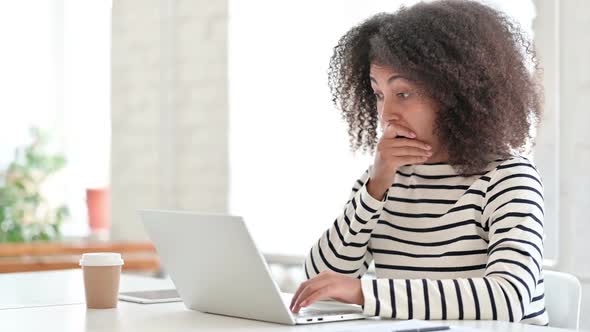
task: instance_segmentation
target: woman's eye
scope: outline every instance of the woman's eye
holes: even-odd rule
[[[405,99],[409,97],[410,95],[410,93],[406,92],[399,92],[401,93],[396,93],[396,96],[401,97],[399,98]],[[383,96],[382,95],[377,93],[373,93],[377,100],[382,100],[383,98]]]

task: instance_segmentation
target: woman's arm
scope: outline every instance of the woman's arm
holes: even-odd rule
[[[428,279],[365,279],[361,280],[364,299],[364,312],[369,315],[397,318],[432,319],[485,319],[517,321],[542,314],[543,310],[528,313],[527,306],[532,302],[536,287],[540,284],[543,254],[543,187],[538,173],[533,167],[524,163],[514,163],[500,166],[491,180],[488,188],[483,216],[484,229],[489,229],[488,257],[484,277],[436,280]]]
[[[337,217],[333,224],[320,238],[312,248],[305,261],[304,268],[308,279],[315,277],[321,272],[328,270],[359,278],[365,273],[372,259],[372,255],[367,250],[368,242],[371,234],[376,225],[386,199],[379,201],[372,197],[367,191],[367,184],[370,168],[356,181],[343,212]]]
[[[395,177],[396,169],[402,165],[421,163],[425,161],[431,154],[429,145],[416,139],[416,134],[406,127],[388,122],[376,148],[374,163],[369,168],[353,186],[352,192],[343,212],[313,247],[305,261],[305,272],[308,279],[312,278],[321,272],[330,270],[345,275],[360,278],[366,271],[372,259],[372,255],[367,249],[370,236],[376,225],[382,209],[386,201],[387,193]]]

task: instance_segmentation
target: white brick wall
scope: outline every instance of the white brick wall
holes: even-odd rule
[[[557,6],[554,2],[542,1],[536,1],[535,5],[537,13],[533,24],[535,44],[544,72],[543,82],[545,90],[545,98],[544,113],[537,136],[534,157],[536,163],[541,173],[545,190],[545,230],[546,234],[545,249],[545,259],[557,260],[559,229],[558,225],[559,189],[560,180],[557,174],[559,170],[558,163],[559,130],[558,95],[558,58],[559,54],[556,45],[557,29],[556,31],[557,17],[553,13]]]
[[[228,183],[227,130],[228,117],[227,94],[227,1],[149,0],[118,0],[113,2],[112,35],[112,166],[111,170],[112,192],[112,238],[117,239],[141,239],[146,237],[136,213],[137,209],[148,208],[180,209],[219,212],[227,211]]]
[[[561,182],[560,195],[561,199],[560,218],[560,257],[559,268],[575,274],[581,278],[586,291],[583,295],[581,329],[590,329],[590,245],[588,239],[590,239],[590,124],[590,39],[587,33],[590,29],[590,2],[582,0],[572,0],[568,1],[560,1],[560,46],[561,54],[559,63],[560,67],[560,87],[561,131],[560,176]]]
[[[590,28],[590,3],[583,0],[554,1],[534,0],[538,13],[535,25],[535,39],[545,68],[546,114],[540,134],[541,139],[536,150],[536,159],[545,182],[546,204],[546,217],[557,215],[559,221],[556,229],[548,227],[547,232],[557,232],[558,244],[557,266],[551,268],[575,274],[583,283],[582,311],[580,329],[590,329],[590,249],[588,240],[590,236],[590,215],[587,210],[590,205],[590,112],[590,39],[586,33]],[[559,211],[553,203],[554,199],[559,199]],[[557,119],[555,110],[560,110]]]

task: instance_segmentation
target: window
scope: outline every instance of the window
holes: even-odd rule
[[[55,205],[66,202],[72,215],[70,222],[64,224],[63,231],[65,235],[85,235],[88,230],[85,197],[85,189],[91,187],[105,187],[109,181],[110,127],[110,1],[72,0],[42,1],[24,0],[4,3],[0,12],[0,31],[4,44],[0,83],[4,95],[0,103],[3,119],[0,123],[2,142],[0,149],[0,168],[4,169],[13,158],[15,148],[29,142],[28,127],[37,126],[50,130],[54,138],[55,150],[64,153],[68,162],[64,170],[53,178],[46,188],[48,196]]]

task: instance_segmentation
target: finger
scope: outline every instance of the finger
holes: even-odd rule
[[[403,165],[420,164],[424,162],[429,158],[427,157],[410,156],[406,157],[403,157],[399,158]]]
[[[389,138],[403,137],[412,138],[416,138],[416,133],[414,132],[409,128],[403,125],[389,122],[391,123],[387,124],[382,137]]]
[[[386,127],[384,131],[383,136],[385,138],[395,138],[398,136],[403,136],[409,138],[416,138],[416,134],[413,131],[406,127],[401,125],[389,123]]]
[[[330,282],[329,280],[325,281],[326,280],[316,280],[315,282],[308,285],[300,292],[290,308],[292,311],[296,312],[295,310],[296,308],[300,308],[300,304],[303,298],[306,298],[307,296],[310,292],[314,292],[315,290],[324,286]]]
[[[386,155],[389,154],[393,156],[423,156],[430,157],[432,154],[432,152],[427,150],[422,149],[413,147],[389,147],[391,148],[386,148],[382,150]]]
[[[303,290],[309,283],[312,279],[311,279],[307,281],[300,284],[300,285],[296,291],[293,295],[290,305],[290,308],[293,308],[293,306],[297,299],[299,295]]]
[[[321,273],[310,279],[300,284],[300,285],[294,294],[291,301],[290,307],[293,307],[293,305],[300,294],[305,288],[306,287],[312,283],[314,283],[326,277],[329,273],[325,272],[327,271],[322,271]]]
[[[320,300],[325,299],[330,297],[331,293],[330,293],[333,289],[334,288],[329,285],[327,285],[309,294],[306,298],[302,299],[301,304],[300,302],[300,307],[307,307]]]
[[[416,139],[400,138],[383,138],[381,143],[382,143],[384,147],[392,147],[411,146],[422,149],[427,150],[431,150],[432,148],[433,147],[426,143]]]
[[[331,280],[327,279],[327,280],[323,279],[325,280],[321,280],[317,281],[313,284],[308,285],[299,295],[295,302],[294,303],[291,309],[294,312],[298,312],[301,307],[301,302],[309,296],[309,294],[316,292],[317,290],[322,288],[330,284]]]

